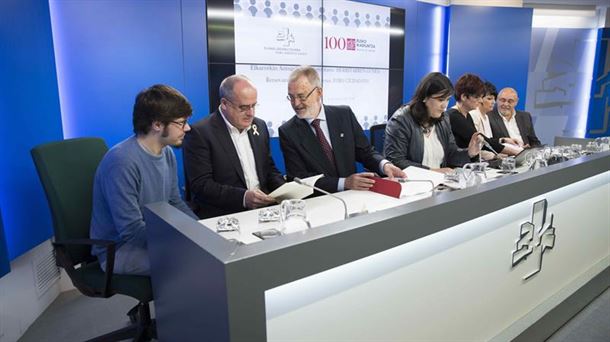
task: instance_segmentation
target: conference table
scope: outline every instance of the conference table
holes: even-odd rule
[[[347,191],[335,194],[347,202],[348,213],[364,213],[345,220],[343,204],[329,195],[306,199],[307,216],[312,228],[263,240],[251,233],[280,226],[278,222],[258,222],[259,209],[232,214],[241,224],[238,232],[216,233],[217,218],[196,221],[166,203],[149,204],[145,210],[159,340],[200,341],[284,341],[469,340],[543,340],[610,284],[610,152],[601,152],[535,170],[512,175],[502,175],[490,169],[485,183],[456,191],[431,191],[426,183],[403,183],[403,196],[395,198],[367,191]]]

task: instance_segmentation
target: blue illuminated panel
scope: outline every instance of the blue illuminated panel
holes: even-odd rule
[[[48,1],[32,0],[2,0],[0,4],[0,39],[3,47],[0,57],[0,88],[2,92],[0,99],[0,110],[2,121],[0,128],[0,145],[4,148],[0,160],[0,206],[2,210],[5,236],[9,260],[14,259],[52,236],[52,226],[47,202],[30,156],[30,149],[38,144],[62,139],[61,120],[49,8]]]
[[[603,136],[610,136],[610,127],[609,123],[610,109],[610,75],[610,28],[603,28],[598,31],[597,45],[594,68],[592,80],[591,94],[587,124],[586,137],[593,138]]]
[[[491,81],[499,89],[506,87],[511,87],[516,89],[519,95],[519,109],[524,108],[526,101],[526,95],[530,54],[530,45],[532,30],[532,8],[457,6],[451,6],[450,11],[448,55],[448,72],[453,83],[463,74],[468,72],[477,74],[483,79]]]

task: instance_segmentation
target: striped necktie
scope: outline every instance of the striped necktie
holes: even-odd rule
[[[336,171],[335,158],[332,149],[323,132],[320,126],[320,119],[316,119],[312,121],[311,125],[314,129],[318,140],[324,153],[329,161],[334,170]]]

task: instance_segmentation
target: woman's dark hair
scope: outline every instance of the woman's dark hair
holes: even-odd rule
[[[192,107],[186,98],[177,90],[167,85],[158,84],[150,87],[140,92],[136,98],[133,111],[133,130],[136,135],[142,135],[146,134],[150,131],[153,122],[158,121],[165,124],[180,118],[188,118],[192,113]]]
[[[407,104],[409,106],[411,114],[417,123],[422,126],[427,125],[439,120],[430,117],[427,110],[424,100],[433,96],[445,98],[453,95],[454,91],[453,85],[447,76],[439,72],[432,72],[425,76],[419,83],[412,98]]]
[[[487,81],[485,81],[484,84],[485,91],[483,96],[491,95],[496,99],[498,94],[497,89],[491,82]]]
[[[483,96],[485,91],[485,87],[483,81],[476,75],[470,73],[466,73],[459,78],[455,84],[455,100],[460,103],[462,95],[465,95],[469,97],[479,97]]]

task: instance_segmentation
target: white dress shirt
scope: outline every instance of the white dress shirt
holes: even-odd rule
[[[442,164],[444,157],[444,149],[437,136],[435,126],[431,126],[431,131],[429,135],[423,134],[424,144],[424,150],[422,162],[422,165],[426,166],[430,168],[440,168]]]
[[[228,121],[220,108],[218,109],[221,114],[229,131],[230,136],[238,155],[239,160],[243,171],[246,184],[248,190],[258,189],[260,185],[256,169],[255,159],[248,135],[248,130],[252,129],[249,127],[241,132]],[[243,205],[245,206],[245,194]]]
[[[493,137],[493,135],[488,115],[483,115],[478,108],[469,112],[469,113],[473,119],[474,124],[477,131],[484,134],[485,136],[489,138]]]
[[[509,137],[516,140],[522,147],[523,143],[523,140],[516,122],[516,113],[513,113],[513,114],[510,119],[507,119],[504,115],[500,114],[509,134]]]

